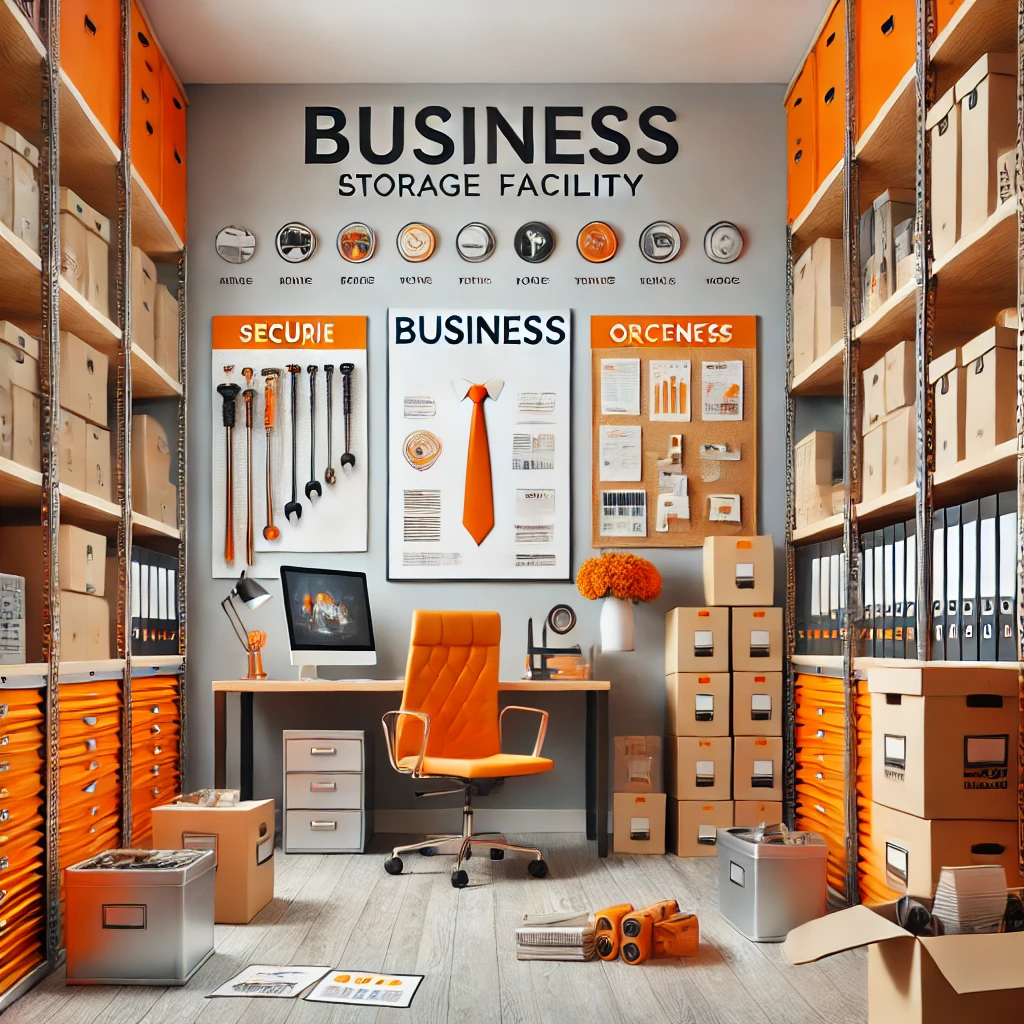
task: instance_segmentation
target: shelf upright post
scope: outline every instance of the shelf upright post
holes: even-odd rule
[[[117,493],[121,513],[117,533],[118,588],[116,616],[117,656],[124,659],[122,694],[122,845],[129,849],[132,844],[132,735],[131,598],[130,557],[132,541],[131,454],[132,383],[131,360],[132,329],[131,314],[131,188],[131,129],[130,118],[132,93],[131,70],[131,0],[121,0],[121,46],[122,84],[120,159],[117,166],[117,194],[116,315],[122,337],[117,374],[116,423],[117,469]]]
[[[795,398],[791,389],[794,373],[793,350],[793,239],[791,227],[787,226],[786,237],[786,434],[786,488],[785,545],[786,585],[785,596],[785,658],[784,675],[785,695],[783,705],[783,818],[790,827],[795,827],[796,783],[795,732],[795,672],[792,659],[795,653],[796,639],[796,579],[793,534],[795,518],[795,485],[794,462],[795,424]]]
[[[846,569],[845,624],[841,634],[844,694],[844,749],[846,844],[847,865],[846,900],[850,906],[858,902],[858,856],[856,688],[854,662],[861,619],[860,556],[859,533],[854,504],[860,499],[860,413],[859,384],[860,374],[859,343],[853,336],[853,325],[859,317],[860,301],[859,218],[860,191],[858,162],[856,155],[857,126],[856,95],[856,0],[846,0],[846,126],[844,148],[843,252],[844,256],[844,359],[843,363],[844,449],[843,549]]]
[[[46,0],[41,11],[46,57],[41,66],[42,85],[41,125],[43,136],[39,166],[41,286],[40,402],[42,479],[40,516],[42,539],[42,655],[47,664],[47,684],[45,694],[45,758],[44,777],[45,851],[45,947],[49,968],[55,967],[60,947],[59,744],[60,591],[57,554],[60,511],[58,446],[60,417],[59,384],[59,325],[61,249],[60,234],[59,113],[60,109],[59,52],[60,0]]]
[[[179,532],[177,580],[178,650],[183,662],[179,679],[179,756],[180,792],[186,793],[186,771],[188,762],[187,699],[187,659],[186,655],[187,607],[187,532],[185,527],[187,508],[187,399],[188,392],[187,373],[187,245],[178,256],[178,295],[179,311],[178,334],[179,370],[182,393],[178,401],[178,516]]]
[[[1018,736],[1018,759],[1021,770],[1018,792],[1018,846],[1019,870],[1024,874],[1024,642],[1024,553],[1024,457],[1021,440],[1024,435],[1024,182],[1021,177],[1024,172],[1024,0],[1018,0],[1017,152],[1016,157],[1018,249],[1018,279],[1017,292],[1018,314],[1021,318],[1017,342],[1017,432],[1018,438],[1017,477],[1018,541],[1017,564],[1017,637],[1018,687],[1021,727]]]

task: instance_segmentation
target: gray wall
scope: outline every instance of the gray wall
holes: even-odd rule
[[[784,594],[782,540],[784,523],[785,225],[784,119],[779,86],[443,86],[191,87],[189,121],[189,625],[190,756],[187,782],[193,788],[213,784],[213,721],[211,679],[238,677],[246,661],[218,605],[231,584],[211,578],[211,430],[221,431],[211,400],[210,319],[217,314],[355,313],[369,316],[370,538],[367,554],[284,558],[367,571],[379,652],[378,676],[403,675],[411,611],[417,607],[494,608],[503,619],[502,677],[518,678],[523,671],[527,616],[543,617],[554,602],[568,601],[580,616],[574,638],[586,648],[597,641],[598,607],[566,584],[388,584],[385,579],[386,309],[390,306],[572,308],[574,315],[573,570],[590,554],[590,387],[589,318],[592,313],[759,315],[759,531],[776,535],[776,597]],[[342,106],[353,126],[360,103],[388,118],[392,104],[405,104],[408,121],[422,105],[498,105],[507,113],[525,104],[623,105],[635,117],[648,104],[675,108],[680,154],[673,163],[654,167],[631,157],[621,166],[554,167],[556,171],[644,173],[636,198],[497,198],[498,172],[542,174],[548,167],[482,163],[463,168],[460,148],[447,166],[429,168],[408,156],[388,168],[370,168],[352,156],[342,165],[303,165],[303,107],[308,103]],[[659,602],[636,609],[636,652],[598,657],[595,675],[612,680],[611,717],[613,733],[660,733],[664,717],[663,618],[666,608],[703,602],[700,550],[650,550],[666,582]],[[281,728],[344,727],[379,731],[379,717],[395,700],[371,695],[354,698],[264,697],[256,700],[256,794],[281,798]],[[552,775],[510,782],[487,806],[549,809],[583,807],[583,701],[576,695],[537,694],[529,701],[552,712],[546,751],[557,763]],[[481,173],[481,198],[341,199],[335,184],[340,170],[433,173],[473,171]],[[548,222],[556,232],[556,251],[538,271],[551,278],[547,288],[517,288],[516,275],[532,271],[510,249],[515,228],[531,218]],[[705,283],[717,268],[702,254],[703,231],[719,218],[740,224],[748,246],[733,269],[741,285],[722,287]],[[217,228],[242,223],[258,234],[257,256],[243,269],[256,283],[248,289],[219,285],[221,275],[241,272],[219,260],[212,245]],[[272,678],[293,678],[277,582],[271,600],[246,623],[269,632],[264,665]],[[685,250],[675,262],[660,268],[643,260],[636,247],[640,229],[655,219],[670,219],[685,232]],[[596,217],[610,222],[619,231],[620,253],[605,267],[590,269],[574,250],[575,233]],[[321,244],[311,262],[290,269],[274,252],[273,237],[281,223],[302,219],[318,232]],[[378,232],[378,255],[359,269],[343,263],[333,245],[339,227],[353,219],[365,220]],[[469,220],[483,220],[497,232],[498,252],[478,269],[461,262],[454,248],[454,233]],[[418,268],[403,262],[394,248],[399,227],[416,218],[438,230],[439,252]],[[412,783],[392,772],[378,743],[376,797],[378,808],[413,808]],[[589,273],[614,274],[617,283],[603,287],[576,286],[574,276]],[[359,289],[338,285],[344,272],[374,275],[377,284]],[[279,286],[278,277],[291,271],[313,276],[312,288]],[[456,279],[466,273],[486,273],[492,286],[461,287]],[[229,733],[229,783],[237,784],[237,735]],[[431,286],[400,286],[399,275],[411,272],[431,275]],[[640,286],[643,274],[672,275],[674,287]],[[237,698],[229,698],[229,721],[237,720]]]

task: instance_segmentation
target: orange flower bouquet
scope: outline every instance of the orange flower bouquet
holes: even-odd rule
[[[581,565],[576,578],[576,584],[580,595],[589,600],[613,597],[634,603],[655,601],[661,593],[662,579],[660,573],[651,562],[636,555],[625,553],[605,553],[598,557],[588,559]]]

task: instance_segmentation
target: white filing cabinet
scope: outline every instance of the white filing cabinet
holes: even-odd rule
[[[369,837],[367,793],[372,793],[370,771],[372,761],[364,733],[356,730],[284,730],[283,735],[284,788],[283,793],[283,849],[285,853],[362,852]]]

